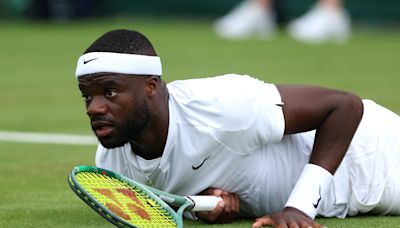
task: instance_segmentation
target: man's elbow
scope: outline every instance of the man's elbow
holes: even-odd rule
[[[344,93],[343,94],[344,102],[342,103],[348,111],[349,115],[349,118],[354,118],[354,121],[360,122],[362,118],[364,110],[364,108],[362,100],[359,96],[356,95],[351,93],[346,92]]]

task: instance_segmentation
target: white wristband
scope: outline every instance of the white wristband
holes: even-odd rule
[[[322,198],[328,191],[333,179],[333,175],[329,172],[323,168],[317,165],[311,164],[307,164],[304,168],[286,204],[285,203],[285,207],[292,207],[297,209],[307,214],[310,218],[314,219],[317,213],[317,209]]]

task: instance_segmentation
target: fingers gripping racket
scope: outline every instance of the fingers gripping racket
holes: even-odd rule
[[[69,175],[68,182],[70,187],[80,198],[102,216],[115,225],[119,227],[183,227],[182,215],[184,211],[212,211],[222,199],[214,196],[191,196],[185,197],[164,192],[141,184],[111,171],[90,166],[76,166]],[[178,208],[176,212],[171,206]]]

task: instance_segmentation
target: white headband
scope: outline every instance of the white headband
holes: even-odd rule
[[[153,75],[162,76],[162,67],[160,59],[158,56],[151,56],[131,54],[120,53],[104,52],[91,52],[83,55],[78,59],[76,71],[76,76],[77,78],[81,76],[91,74],[103,72],[140,75]]]

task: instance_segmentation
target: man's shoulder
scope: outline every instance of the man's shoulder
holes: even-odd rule
[[[206,126],[218,129],[242,129],[249,125],[252,120],[259,112],[261,105],[266,104],[280,102],[280,97],[276,94],[276,88],[272,85],[246,75],[229,74],[203,79],[193,79],[178,81],[169,84],[170,100],[170,106],[174,113],[173,117],[179,121],[176,122],[184,123],[191,126]]]
[[[178,86],[182,86],[187,85],[185,86],[198,85],[206,84],[210,83],[215,84],[217,83],[230,84],[247,81],[256,81],[261,82],[261,81],[252,76],[239,74],[231,73],[227,74],[213,76],[203,77],[195,77],[190,79],[178,80],[173,81],[167,84],[168,87]]]
[[[171,96],[176,97],[183,101],[186,100],[196,99],[207,100],[234,99],[234,100],[242,98],[244,99],[248,98],[252,99],[261,90],[268,90],[269,87],[273,87],[273,85],[248,75],[230,74],[216,76],[203,78],[196,78],[183,80],[179,80],[168,83],[167,87]]]

